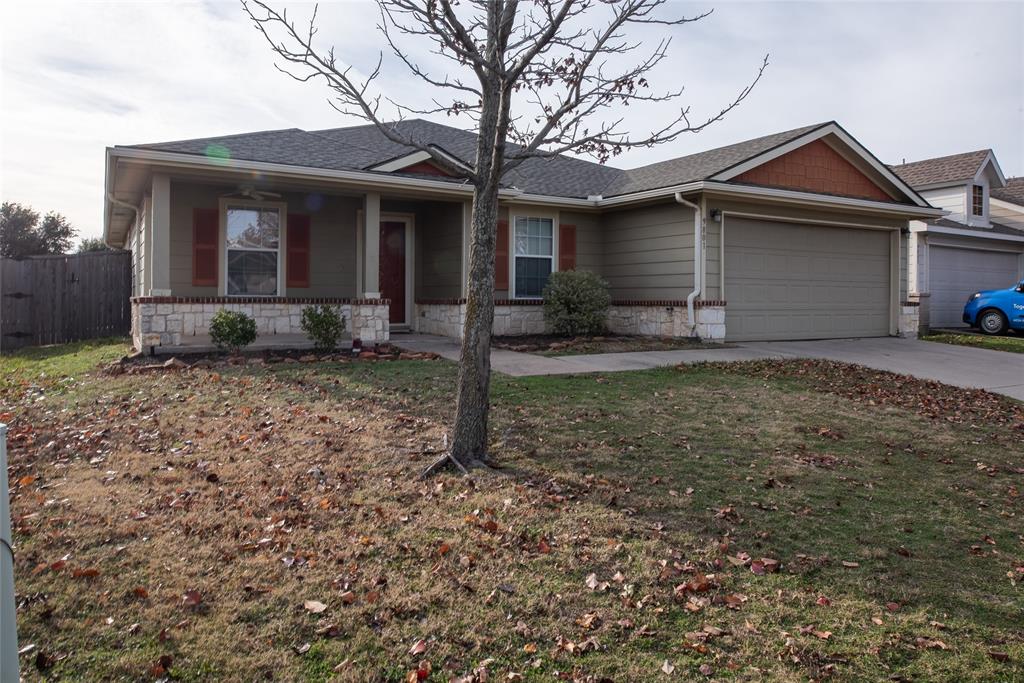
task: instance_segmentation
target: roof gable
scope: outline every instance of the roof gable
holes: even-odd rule
[[[828,194],[881,201],[893,201],[894,195],[851,163],[820,137],[731,178],[732,182],[744,183],[824,194]]]

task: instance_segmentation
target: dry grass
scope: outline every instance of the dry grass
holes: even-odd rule
[[[650,680],[692,677],[760,680],[885,678],[1007,680],[1023,676],[1022,601],[1021,448],[1013,403],[999,399],[953,422],[928,402],[880,402],[833,391],[855,380],[834,368],[750,365],[564,378],[494,379],[494,451],[504,469],[418,481],[414,476],[439,447],[451,400],[452,365],[437,361],[382,363],[326,363],[113,377],[94,374],[60,386],[10,389],[0,399],[12,419],[11,461],[21,644],[38,648],[21,660],[28,679],[135,680],[170,676],[176,680],[403,680],[418,668],[435,681],[458,677],[593,680]],[[746,556],[780,560],[779,572],[754,573]],[[322,613],[305,608],[306,600],[325,604]]]

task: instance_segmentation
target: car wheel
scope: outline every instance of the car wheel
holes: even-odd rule
[[[991,335],[998,335],[1004,333],[1007,326],[1007,322],[1005,317],[1000,311],[991,309],[982,313],[978,320],[978,326],[983,333]]]

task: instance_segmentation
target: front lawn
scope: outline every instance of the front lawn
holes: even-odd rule
[[[10,451],[20,646],[26,679],[172,680],[493,680],[1014,680],[1024,677],[1024,505],[1024,406],[1008,399],[821,361],[765,362],[584,376],[493,379],[492,451],[502,469],[418,480],[417,473],[437,455],[452,407],[453,365],[442,360],[251,365],[112,376],[96,372],[54,384],[16,383],[0,390],[0,411],[11,424]]]
[[[923,340],[956,345],[969,346],[1018,353],[1024,353],[1024,335],[1011,333],[1004,336],[990,336],[977,333],[939,333],[921,337]]]

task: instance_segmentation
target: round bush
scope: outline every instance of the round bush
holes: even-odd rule
[[[244,313],[222,309],[215,313],[211,320],[209,329],[212,341],[222,350],[228,350],[232,352],[237,352],[255,341],[257,337],[257,329],[255,320]]]
[[[606,317],[611,301],[607,283],[594,273],[587,271],[561,271],[552,273],[543,292],[545,320],[553,333],[567,336],[594,335],[602,333],[606,325]]]
[[[303,308],[301,326],[303,330],[313,343],[316,350],[325,352],[335,350],[346,327],[345,320],[337,308],[325,305],[311,305]]]

